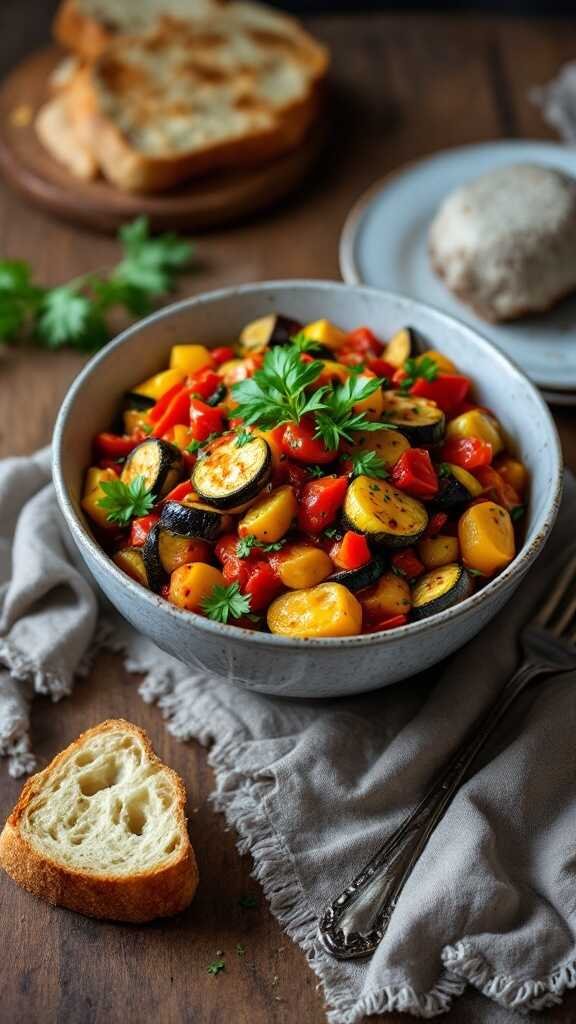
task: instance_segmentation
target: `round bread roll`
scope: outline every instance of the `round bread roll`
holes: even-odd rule
[[[503,321],[531,313],[545,311],[576,288],[576,179],[549,167],[525,164],[519,164],[491,171],[450,194],[440,208],[430,228],[429,250],[432,267],[453,293],[486,320]]]

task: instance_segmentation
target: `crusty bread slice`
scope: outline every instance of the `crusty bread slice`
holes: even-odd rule
[[[59,43],[85,60],[91,61],[100,55],[116,34],[136,33],[151,27],[158,18],[167,15],[183,20],[203,18],[226,5],[227,0],[62,0],[55,17],[53,31]]]
[[[35,119],[34,126],[41,143],[56,160],[61,163],[76,177],[84,181],[94,180],[98,173],[98,165],[92,148],[81,141],[70,120],[68,112],[67,96],[63,93],[58,93],[40,108]]]
[[[130,922],[143,922],[177,913],[189,904],[197,887],[198,873],[186,826],[184,785],[178,775],[157,758],[144,731],[124,720],[108,720],[85,732],[42,771],[28,780],[0,836],[0,864],[16,882],[38,897],[90,916]]]
[[[221,13],[193,25],[165,19],[149,32],[135,36],[118,36],[86,72],[86,92],[93,91],[91,96],[76,94],[77,112],[70,112],[74,123],[82,122],[93,143],[96,158],[104,175],[120,189],[135,192],[159,192],[191,177],[225,168],[262,164],[300,145],[319,112],[321,85],[329,62],[326,49],[314,41],[294,20],[254,3],[233,3]]]

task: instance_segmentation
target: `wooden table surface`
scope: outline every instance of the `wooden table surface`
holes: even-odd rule
[[[166,1024],[208,1024],[228,1019],[238,1024],[321,1024],[325,1019],[321,994],[303,956],[280,931],[250,876],[250,860],[237,855],[234,838],[207,802],[213,781],[202,748],[179,744],[166,733],[159,712],[140,701],[134,679],[127,676],[115,656],[101,655],[89,678],[79,683],[73,697],[54,708],[46,699],[35,700],[32,723],[34,743],[43,765],[83,729],[107,717],[126,716],[147,729],[159,754],[182,774],[188,787],[191,834],[199,860],[201,886],[191,909],[176,920],[144,927],[127,927],[93,921],[37,902],[3,876],[0,881],[4,932],[0,1021],[51,1024],[133,1024],[154,1019]],[[576,56],[576,23],[451,17],[361,15],[313,19],[310,26],[334,49],[334,79],[339,97],[332,146],[317,176],[286,206],[251,223],[198,238],[198,268],[181,283],[183,295],[237,282],[284,277],[338,277],[338,237],[346,214],[355,198],[376,178],[405,163],[445,147],[503,137],[552,137],[527,97],[530,86],[548,81],[562,62]],[[60,399],[83,362],[77,354],[8,351],[0,357],[0,455],[27,453],[48,441]],[[52,285],[116,260],[115,241],[58,223],[30,209],[0,185],[0,254],[31,261],[41,281]],[[509,1022],[519,1019],[472,995],[460,1000],[448,1016],[449,1024],[470,1024],[474,1021]],[[557,416],[568,463],[576,469],[576,422],[572,412]],[[0,817],[8,814],[22,783],[9,779],[0,765]],[[563,1007],[539,1016],[541,1021],[576,1022],[576,994]],[[226,954],[226,971],[213,978],[205,970],[220,949]],[[238,899],[248,892],[259,896],[257,909],[241,909]],[[234,950],[238,942],[247,950],[241,959]],[[406,1016],[390,1015],[384,1019],[399,1023]]]

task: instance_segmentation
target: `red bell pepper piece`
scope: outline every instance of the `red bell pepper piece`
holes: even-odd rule
[[[203,441],[207,439],[210,434],[214,433],[218,434],[222,432],[223,426],[222,414],[218,408],[211,407],[199,399],[192,398],[189,402],[189,414],[191,431],[196,440]]]
[[[98,465],[100,469],[109,469],[113,470],[118,477],[121,473],[121,467],[119,463],[113,460],[107,459],[100,459]]]
[[[163,502],[174,501],[183,501],[185,497],[193,491],[192,484],[189,479],[176,485],[163,499]]]
[[[137,518],[132,521],[130,532],[129,546],[134,547],[141,547],[143,546],[152,527],[159,521],[160,517],[158,513],[150,513],[149,515]]]
[[[188,425],[190,413],[190,399],[188,390],[182,387],[173,397],[160,417],[156,422],[152,436],[159,438],[165,434],[173,427],[180,424]]]
[[[375,633],[392,629],[397,628],[406,624],[408,620],[407,614],[399,614],[394,616],[391,616],[375,624],[366,626],[364,627],[363,632],[368,633]]]
[[[350,570],[359,568],[365,565],[371,561],[372,555],[365,536],[351,531],[347,531],[339,544],[334,560],[339,567],[345,570]]]
[[[191,395],[198,396],[203,399],[208,399],[218,389],[222,382],[222,378],[210,368],[204,368],[189,376],[187,383],[188,390]]]
[[[509,511],[522,505],[522,500],[515,488],[505,481],[499,472],[488,466],[484,466],[478,468],[475,472],[476,477],[482,485],[485,491],[491,491],[496,503],[501,505]],[[485,493],[482,500],[486,500]]]
[[[250,605],[251,611],[260,611],[267,607],[282,590],[283,585],[273,567],[267,562],[262,560],[247,566],[248,577],[245,583],[241,585],[241,590],[244,595],[250,597]]]
[[[300,498],[303,488],[310,480],[310,476],[307,468],[303,465],[299,465],[285,458],[279,465],[279,471],[278,475],[281,482],[286,483],[293,487],[297,499]]]
[[[236,556],[236,549],[239,539],[237,533],[229,533],[220,537],[216,543],[215,548],[215,555],[222,565],[231,558]]]
[[[300,528],[306,533],[315,534],[319,533],[334,522],[345,497],[348,485],[348,479],[344,476],[330,476],[311,481],[305,485],[302,491],[298,516]]]
[[[148,417],[152,423],[158,422],[164,414],[175,396],[185,389],[183,383],[177,383],[164,394],[148,412]]]
[[[433,400],[445,413],[449,414],[463,402],[470,390],[470,382],[467,377],[455,374],[444,374],[440,373],[435,380],[428,380],[424,378],[418,378],[410,389],[410,393],[416,396]]]
[[[409,579],[414,579],[421,575],[425,570],[424,565],[416,555],[413,548],[409,547],[397,553],[392,556],[391,561],[393,568]]]
[[[469,437],[465,438],[453,438],[446,441],[442,449],[442,460],[470,471],[489,465],[493,457],[492,445],[488,442],[476,437]]]
[[[429,520],[424,536],[428,538],[437,536],[446,524],[448,520],[448,516],[442,512],[437,512]]]
[[[226,346],[219,346],[211,351],[212,358],[216,366],[218,366],[236,357],[233,348]]]
[[[108,459],[113,461],[125,458],[140,442],[141,438],[134,435],[128,436],[124,435],[122,436],[104,432],[97,435],[94,442],[97,455],[102,458]]]
[[[396,371],[394,366],[381,358],[368,359],[367,367],[377,376],[391,381]]]
[[[384,345],[368,327],[359,327],[348,334],[344,342],[339,351],[358,353],[366,359],[379,357],[384,349]]]
[[[281,445],[283,452],[291,458],[299,462],[309,463],[326,464],[333,462],[338,454],[334,451],[328,450],[321,438],[315,437],[315,424],[311,417],[304,417],[300,423],[291,422],[286,424],[282,436]]]
[[[404,451],[393,467],[391,473],[391,479],[395,486],[406,493],[416,498],[431,499],[438,493],[439,486],[438,478],[430,457],[429,452],[425,449],[412,448]]]

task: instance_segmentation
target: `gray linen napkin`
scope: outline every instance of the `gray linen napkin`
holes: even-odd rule
[[[241,691],[229,683],[186,668],[117,621],[113,643],[125,650],[128,669],[145,674],[141,696],[159,704],[175,737],[209,743],[217,781],[214,803],[239,834],[239,848],[252,854],[255,872],[281,925],[304,950],[324,986],[331,1024],[349,1024],[367,1014],[401,1009],[427,1018],[444,1012],[469,983],[502,1006],[520,1010],[539,1009],[557,1003],[565,989],[576,986],[576,753],[576,671],[533,687],[516,704],[432,838],[405,889],[385,939],[370,962],[335,963],[316,945],[317,917],[420,798],[434,774],[515,667],[518,629],[538,604],[574,542],[573,515],[576,485],[570,478],[559,520],[546,552],[511,603],[484,632],[448,662],[417,679],[357,698],[330,702],[281,701]],[[51,693],[56,700],[70,691],[74,672],[84,665],[96,635],[96,607],[93,593],[71,559],[48,478],[48,453],[0,463],[0,664],[0,743],[15,772],[31,769],[26,702],[33,691]]]

